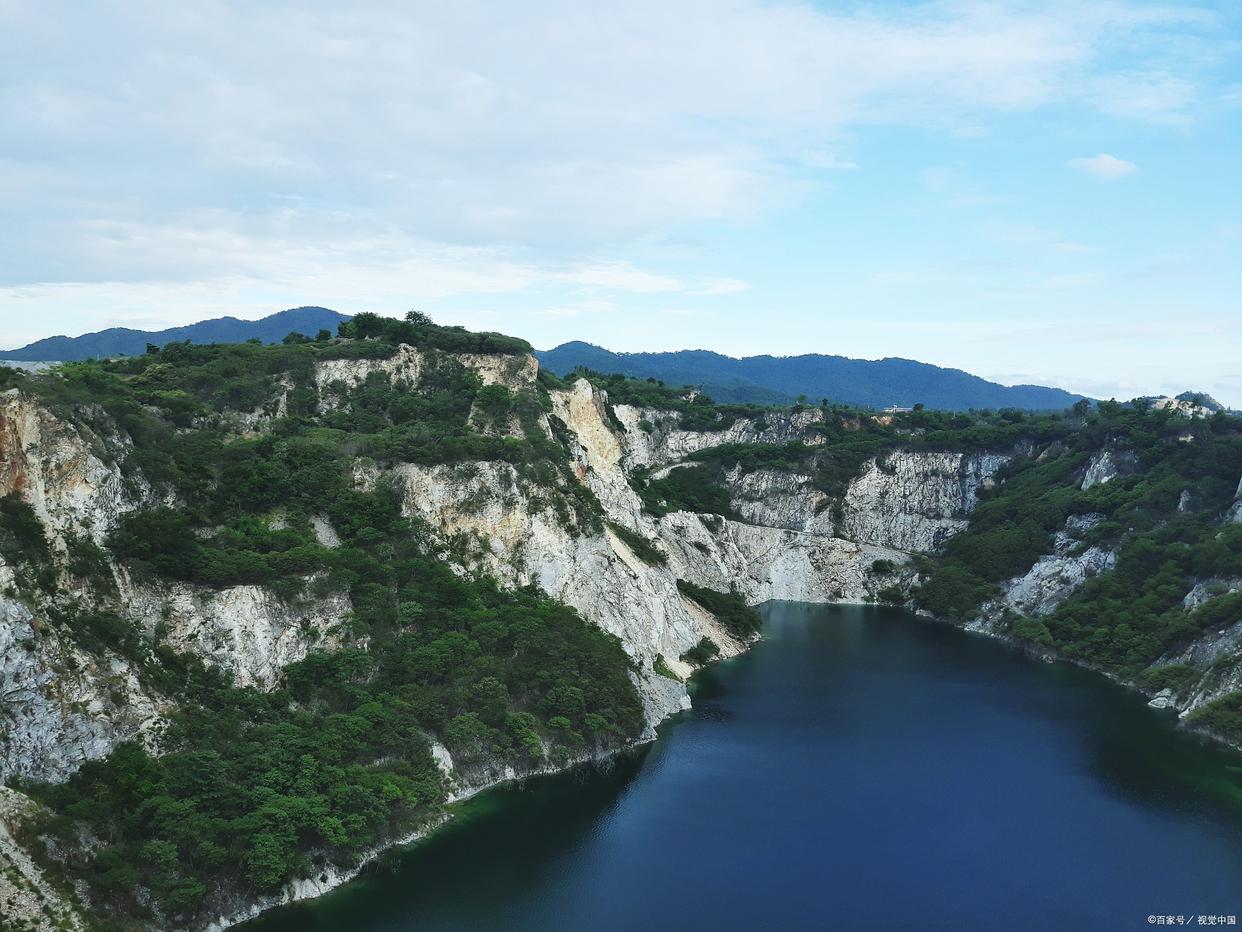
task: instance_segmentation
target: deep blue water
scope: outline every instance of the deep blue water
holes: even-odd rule
[[[1242,914],[1242,759],[1177,730],[1169,716],[1148,709],[1141,698],[1083,670],[1033,661],[1003,645],[894,610],[777,603],[765,607],[766,640],[749,653],[706,672],[698,682],[694,711],[665,726],[658,742],[603,771],[587,768],[490,792],[465,805],[459,818],[427,842],[385,858],[359,880],[320,900],[274,911],[246,932],[393,932],[397,930],[797,930],[806,929],[1031,930],[1148,928],[1148,914]]]

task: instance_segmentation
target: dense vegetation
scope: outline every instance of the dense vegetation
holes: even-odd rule
[[[304,872],[313,857],[348,863],[369,847],[433,819],[446,793],[427,741],[432,735],[448,747],[463,774],[508,763],[520,769],[612,749],[638,735],[644,721],[628,658],[618,641],[534,588],[507,592],[488,578],[455,574],[436,535],[401,513],[400,490],[387,480],[358,482],[358,464],[502,459],[569,527],[600,526],[598,503],[568,474],[567,455],[536,423],[549,404],[541,390],[484,386],[441,348],[466,342],[472,352],[513,348],[414,318],[397,330],[372,333],[364,316],[342,328],[369,338],[300,337],[279,345],[199,346],[182,342],[119,361],[70,363],[57,375],[0,374],[85,426],[135,483],[146,481],[178,504],[128,513],[107,542],[113,554],[141,576],[218,587],[263,583],[295,609],[335,592],[348,595],[352,613],[306,660],[287,668],[277,691],[239,689],[164,644],[162,631],[143,633],[106,606],[107,555],[83,543],[71,554],[72,572],[92,578],[105,603],[48,602],[45,613],[85,650],[128,656],[149,688],[178,700],[156,757],[133,745],[84,767],[68,784],[27,788],[51,806],[46,831],[67,842],[87,832],[98,844],[67,844],[73,873],[114,916],[152,916],[173,924],[194,913],[214,891],[265,892]],[[426,366],[416,387],[373,372],[361,385],[315,383],[315,362],[390,354],[392,334],[424,341]],[[22,565],[37,565],[46,543],[30,508],[14,497],[0,500],[0,551]],[[134,439],[132,447],[105,441],[118,428]],[[253,411],[265,420],[262,434],[247,433]],[[316,526],[330,525],[334,539],[323,539]]]
[[[608,526],[627,547],[640,559],[651,565],[665,565],[668,561],[668,555],[653,542],[641,534],[615,522],[609,522]]]
[[[1075,516],[1081,516],[1078,548],[1098,544],[1117,550],[1116,570],[1093,578],[1046,617],[1009,619],[1013,635],[1064,655],[1141,681],[1154,688],[1184,688],[1205,672],[1177,666],[1145,672],[1145,668],[1183,643],[1242,618],[1242,597],[1221,596],[1190,613],[1181,604],[1196,581],[1242,577],[1242,524],[1221,524],[1220,517],[1234,497],[1242,467],[1242,422],[1223,414],[1192,422],[1169,412],[1105,403],[1094,413],[1083,412],[1080,427],[1018,459],[1003,474],[1004,482],[985,494],[966,531],[949,540],[943,555],[924,561],[925,581],[915,595],[919,605],[941,616],[971,618],[1004,580],[1024,574],[1041,555],[1053,551],[1053,535]],[[1091,453],[1105,447],[1134,454],[1133,471],[1083,491],[1079,483]],[[1218,730],[1229,720],[1223,711],[1212,723]]]
[[[761,619],[757,612],[735,591],[722,592],[699,586],[689,581],[678,579],[677,586],[682,595],[696,602],[717,618],[729,633],[739,640],[746,641],[755,636],[760,631]],[[702,652],[704,645],[700,644],[694,651]]]
[[[682,510],[703,514],[713,514],[728,517],[733,515],[730,493],[721,481],[719,472],[706,464],[673,467],[663,478],[649,478],[645,470],[636,470],[630,480],[642,500],[645,512],[658,516]]]
[[[412,311],[403,320],[367,313],[359,314],[339,326],[340,335],[352,339],[378,339],[394,344],[407,344],[422,349],[434,349],[455,353],[524,354],[533,352],[530,344],[523,340],[492,332],[471,332],[462,327],[437,325],[425,315]]]

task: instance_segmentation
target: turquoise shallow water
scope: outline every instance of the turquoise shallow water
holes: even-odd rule
[[[774,603],[764,607],[766,640],[749,653],[707,671],[698,682],[694,711],[665,726],[654,746],[623,756],[606,770],[587,768],[489,792],[465,805],[459,818],[427,842],[385,857],[356,881],[319,900],[284,908],[246,926],[246,932],[392,932],[399,930],[864,929],[1022,930],[1147,928],[1150,914],[1242,914],[1242,759],[1176,729],[1170,716],[1147,709],[1142,698],[1078,668],[1035,662],[1006,646],[894,610]]]

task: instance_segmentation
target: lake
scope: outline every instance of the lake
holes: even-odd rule
[[[891,609],[775,603],[764,606],[765,640],[749,653],[705,671],[696,681],[694,710],[665,725],[654,745],[623,756],[604,770],[589,767],[488,792],[461,806],[459,817],[429,840],[383,858],[356,881],[325,897],[277,910],[246,926],[246,932],[378,932],[402,930],[788,930],[815,929],[1022,930],[1147,928],[1149,915],[1242,915],[1242,758],[1176,729],[1173,716],[1148,709],[1143,698],[1073,666],[1038,662],[1001,643]]]

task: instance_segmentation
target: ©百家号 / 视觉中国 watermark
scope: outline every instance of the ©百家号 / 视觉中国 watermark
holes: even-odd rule
[[[1193,914],[1163,915],[1152,914],[1147,916],[1147,924],[1152,925],[1179,926],[1237,926],[1237,914]]]

